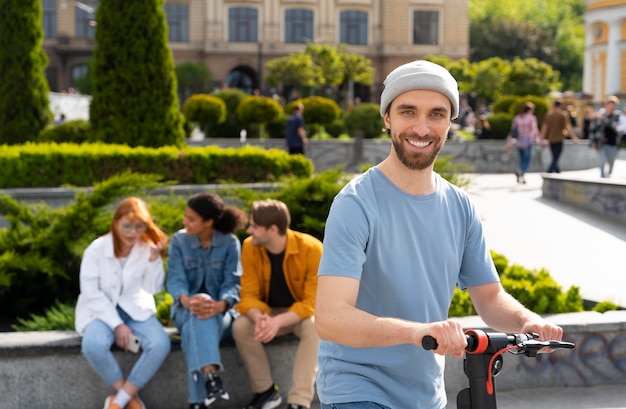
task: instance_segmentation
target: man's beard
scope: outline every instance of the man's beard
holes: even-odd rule
[[[423,170],[432,166],[436,158],[442,147],[442,143],[438,145],[436,141],[432,141],[434,148],[431,154],[421,154],[409,153],[404,147],[402,143],[406,136],[415,136],[402,133],[396,138],[391,137],[396,154],[400,160],[408,169],[415,170]]]

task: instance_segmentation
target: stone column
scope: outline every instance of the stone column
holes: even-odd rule
[[[605,91],[607,95],[619,94],[621,89],[620,83],[621,79],[621,54],[619,46],[619,43],[621,39],[621,26],[622,18],[607,21],[609,28],[607,48],[607,53]]]

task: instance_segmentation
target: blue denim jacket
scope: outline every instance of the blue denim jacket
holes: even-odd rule
[[[171,309],[171,317],[175,323],[177,314],[187,315],[187,309],[181,305],[179,300],[181,295],[186,295],[190,296],[200,292],[208,292],[210,296],[216,300],[226,300],[232,307],[240,300],[240,280],[242,269],[240,260],[241,244],[238,238],[233,234],[227,234],[214,230],[212,242],[210,248],[204,248],[196,235],[188,235],[183,228],[171,238],[168,254],[166,288],[175,301]],[[201,288],[204,279],[205,288]]]

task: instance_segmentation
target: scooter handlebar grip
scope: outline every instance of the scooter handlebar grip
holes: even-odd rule
[[[436,339],[431,336],[427,335],[423,337],[422,342],[422,347],[426,350],[432,350],[437,349],[438,345]]]

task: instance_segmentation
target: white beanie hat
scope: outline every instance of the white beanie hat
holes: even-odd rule
[[[457,82],[447,69],[437,64],[423,60],[418,60],[400,66],[393,70],[386,78],[384,82],[384,89],[381,95],[380,113],[383,117],[389,106],[396,97],[405,92],[412,90],[430,90],[440,92],[450,100],[452,107],[451,119],[455,119],[458,115],[459,111],[459,94]]]

